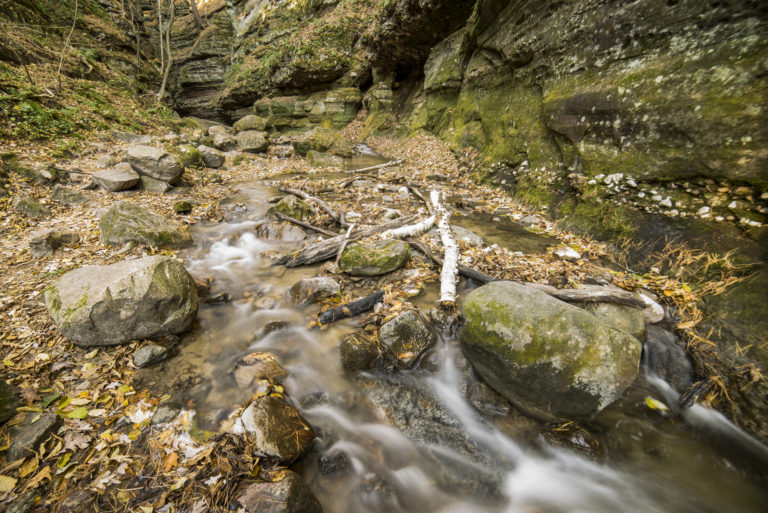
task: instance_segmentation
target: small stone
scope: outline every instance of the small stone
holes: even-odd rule
[[[555,250],[554,254],[563,260],[574,261],[581,259],[581,255],[577,251],[570,247],[562,247]]]
[[[39,257],[52,255],[60,247],[65,244],[73,244],[79,242],[80,238],[78,234],[73,232],[65,232],[53,229],[46,229],[33,233],[30,238],[29,245],[34,255]]]
[[[327,153],[310,150],[306,156],[308,162],[311,166],[316,168],[337,167],[341,167],[343,164],[343,158]]]
[[[711,210],[709,206],[704,206],[699,209],[698,208],[697,214],[701,215],[702,216],[707,215],[710,211]]]
[[[270,353],[262,352],[255,352],[241,358],[236,362],[234,374],[235,380],[239,387],[244,389],[253,386],[255,382],[262,380],[268,380],[274,382],[278,382],[289,374],[281,367],[276,356]]]
[[[224,164],[225,160],[225,155],[220,151],[214,148],[209,147],[204,145],[198,145],[197,150],[201,155],[204,163],[206,167],[211,168],[220,168]]]
[[[140,182],[141,188],[150,192],[162,194],[167,192],[174,187],[169,183],[146,176],[140,176]]]
[[[238,148],[243,151],[257,153],[265,151],[269,147],[269,142],[266,137],[266,133],[253,130],[241,132],[235,136]]]
[[[283,198],[276,204],[271,207],[267,210],[267,215],[275,216],[273,215],[278,212],[298,220],[303,221],[309,219],[315,214],[315,210],[312,206],[300,199],[292,195],[288,195]]]
[[[389,220],[393,220],[402,217],[402,213],[399,209],[395,209],[385,208],[383,214],[383,218]],[[350,220],[348,216],[346,220]]]
[[[179,201],[173,204],[173,209],[176,214],[186,214],[190,213],[193,209],[193,204],[188,201]]]
[[[133,362],[135,367],[140,368],[147,367],[160,362],[168,357],[168,351],[165,347],[155,344],[148,344],[135,351],[133,355]]]
[[[406,242],[398,240],[386,240],[372,243],[354,243],[347,246],[340,259],[339,266],[342,271],[354,276],[376,276],[386,274],[404,266],[410,259],[410,247]]]
[[[748,196],[748,195],[752,194],[752,190],[750,187],[744,186],[739,186],[733,190],[733,194],[740,196]]]
[[[517,223],[525,228],[529,228],[538,226],[544,221],[538,216],[534,215],[530,215],[522,218]]]
[[[345,217],[346,221],[351,222],[358,222],[362,220],[362,216],[360,213],[353,211],[349,211],[345,213]]]
[[[400,187],[396,195],[396,199],[399,201],[407,201],[409,198],[409,192],[407,188],[408,187]]]
[[[169,401],[160,405],[159,406],[152,417],[150,424],[153,425],[165,424],[171,422],[177,417],[181,410],[179,405]]]
[[[267,124],[267,119],[254,115],[247,115],[234,123],[233,128],[236,132],[253,131],[262,131],[266,130]]]
[[[334,295],[340,291],[340,285],[334,280],[328,277],[315,277],[313,278],[304,278],[297,282],[290,290],[291,301],[295,304],[304,304],[315,303]]]
[[[254,229],[257,237],[261,239],[277,241],[300,241],[306,239],[307,235],[300,227],[292,224],[280,222],[268,222],[257,225]]]
[[[117,192],[133,188],[140,180],[141,176],[133,170],[132,166],[128,162],[123,162],[111,169],[94,172],[92,176],[95,183],[109,192]]]
[[[388,357],[400,368],[411,368],[421,355],[425,351],[435,343],[437,337],[430,329],[426,327],[418,314],[413,311],[406,311],[382,325],[379,331],[379,340]]]
[[[286,403],[283,399],[272,396],[266,396],[254,400],[242,413],[240,421],[245,432],[255,447],[258,454],[277,460],[281,463],[291,463],[303,457],[312,447],[315,436],[313,429],[296,408]]]
[[[247,513],[323,513],[323,508],[311,490],[298,474],[288,470],[282,470],[277,477],[267,482],[252,482],[244,481],[235,491],[236,501],[239,505],[238,511],[243,511]]]
[[[392,196],[388,195],[383,195],[381,198],[382,202],[389,203],[394,203],[395,199]]]
[[[355,332],[346,336],[342,341],[340,345],[340,351],[343,369],[351,372],[370,369],[374,366],[379,356],[379,350],[376,342],[370,339],[363,334]]]
[[[28,413],[22,423],[11,430],[10,435],[11,444],[6,454],[6,462],[12,462],[30,456],[36,451],[38,445],[46,440],[61,424],[61,419],[58,415],[50,413],[38,414],[40,413]]]
[[[659,204],[661,207],[670,208],[672,207],[672,202],[670,198],[668,197],[659,202]]]
[[[226,132],[216,132],[213,136],[213,146],[217,149],[225,152],[233,150],[236,148],[237,144],[235,140],[231,135]]]

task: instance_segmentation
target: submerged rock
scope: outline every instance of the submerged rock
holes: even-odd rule
[[[274,213],[278,212],[298,220],[304,221],[314,216],[316,210],[312,206],[300,199],[292,195],[287,195],[280,200],[279,202],[268,209],[267,215],[274,215]]]
[[[348,335],[343,339],[340,345],[340,350],[343,369],[351,372],[369,369],[375,366],[376,361],[379,357],[379,350],[375,341],[367,337],[362,333],[355,332]]]
[[[318,302],[339,292],[340,286],[336,281],[328,277],[315,277],[311,278],[305,278],[296,283],[289,291],[291,299],[294,304],[305,304]]]
[[[237,503],[248,513],[323,513],[323,508],[309,487],[297,473],[283,469],[275,480],[268,482],[244,482],[240,484],[235,493]]]
[[[241,358],[236,362],[234,374],[235,380],[240,388],[247,388],[253,386],[255,382],[261,380],[278,381],[287,376],[288,374],[280,365],[276,356],[270,353],[262,352],[255,352]]]
[[[410,247],[406,242],[398,240],[386,240],[372,243],[358,243],[350,244],[345,250],[341,257],[339,266],[342,271],[354,276],[376,276],[391,272],[404,266],[410,258]]]
[[[149,210],[126,201],[121,201],[108,210],[100,220],[101,239],[105,244],[117,245],[132,242],[148,245],[159,248],[180,248],[190,245],[192,241],[189,229],[187,225],[160,215]]]
[[[299,227],[290,223],[276,222],[269,222],[257,225],[254,230],[258,238],[263,239],[277,241],[300,241],[307,238],[307,234]]]
[[[12,462],[33,455],[36,450],[38,445],[46,440],[61,424],[61,419],[58,415],[50,413],[28,413],[22,423],[11,430],[10,435],[11,444],[6,454],[6,462]]]
[[[466,322],[461,333],[461,346],[477,371],[492,387],[525,413],[543,420],[554,422],[589,418],[619,397],[637,375],[641,349],[640,343],[629,335],[609,326],[590,313],[555,299],[543,293],[512,282],[494,282],[479,288],[467,295],[462,305]]]
[[[320,168],[331,167],[341,167],[343,164],[343,158],[327,153],[310,150],[306,156],[308,162],[311,166]]]
[[[130,189],[139,183],[141,176],[133,170],[132,166],[128,163],[121,163],[111,169],[104,170],[93,173],[92,177],[96,184],[109,192],[117,192]]]
[[[421,354],[434,344],[437,338],[435,334],[423,322],[418,314],[413,311],[407,311],[382,325],[379,331],[379,341],[390,359],[400,368],[410,368],[417,361]]]
[[[144,175],[173,184],[180,180],[184,172],[184,168],[177,158],[167,153],[165,150],[148,146],[140,145],[136,145],[127,150],[126,160],[138,174]]]
[[[271,396],[265,396],[255,400],[242,412],[241,421],[246,434],[251,440],[259,454],[277,460],[281,463],[291,463],[303,457],[312,447],[315,436],[313,429],[296,408],[286,403],[283,399]]]
[[[165,256],[158,255],[102,266],[86,266],[66,273],[55,283],[45,290],[45,304],[59,331],[68,339],[80,346],[108,346],[126,343],[138,339],[160,337],[179,333],[187,329],[197,313],[198,300],[194,282],[181,263]]]
[[[17,212],[27,217],[34,219],[39,219],[51,216],[50,208],[37,201],[32,195],[25,193],[19,193],[12,199],[12,208]]]

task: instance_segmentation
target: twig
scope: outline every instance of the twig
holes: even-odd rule
[[[334,265],[337,269],[343,252],[348,242],[351,233],[355,225],[353,222],[349,227],[346,233],[339,250]]]
[[[363,168],[351,171],[352,172],[357,174],[359,173],[363,173],[384,168],[398,165],[404,163],[406,159],[401,159],[396,161],[392,161],[385,163],[373,166]]]
[[[322,200],[305,192],[300,190],[282,186],[277,188],[282,192],[294,195],[302,199],[316,203],[319,207],[329,215],[342,227],[347,227],[348,225],[340,215]]]
[[[378,291],[363,298],[332,309],[328,310],[321,315],[318,322],[322,325],[338,320],[358,315],[366,311],[373,309],[376,304],[384,300],[384,291]]]
[[[299,226],[322,234],[331,237],[335,237],[339,235],[339,234],[310,224],[296,219],[276,211],[275,216],[279,219]]]
[[[78,0],[75,0],[74,17],[71,29],[66,39],[60,55],[59,65],[57,71],[57,82],[58,92],[61,92],[61,70],[65,53],[68,46],[69,46],[70,40],[75,28],[77,19],[78,11]]]

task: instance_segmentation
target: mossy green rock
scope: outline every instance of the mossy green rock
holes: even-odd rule
[[[250,131],[251,130],[258,131],[262,131],[266,130],[267,126],[267,119],[254,115],[247,115],[234,123],[233,127],[236,132]]]
[[[197,292],[194,282],[181,263],[161,254],[104,266],[87,266],[66,273],[54,284],[46,289],[44,296],[46,306],[58,330],[68,339],[80,346],[110,346],[146,338],[161,337],[179,333],[188,328],[196,315],[198,304]]]
[[[462,349],[477,371],[490,386],[527,414],[549,422],[588,419],[617,399],[637,376],[642,346],[635,338],[606,324],[588,312],[516,283],[499,281],[490,283],[471,292],[463,301],[463,312],[466,321],[461,333]]]
[[[389,240],[372,243],[355,243],[347,246],[340,260],[340,270],[354,276],[376,276],[391,272],[404,266],[410,258],[410,246],[405,242],[398,240]]]
[[[353,152],[352,144],[343,137],[338,131],[321,127],[317,127],[312,130],[307,132],[298,139],[293,141],[294,151],[300,155],[305,155],[312,150],[319,152],[327,152],[346,157],[351,156]]]
[[[203,157],[200,151],[194,146],[187,144],[183,144],[176,147],[174,152],[176,155],[178,160],[183,167],[194,167],[199,168],[204,167]]]
[[[27,217],[34,219],[38,219],[47,217],[51,215],[50,209],[46,206],[37,201],[34,197],[26,193],[21,193],[13,197],[12,206],[15,211]]]
[[[298,220],[305,220],[310,218],[315,215],[315,210],[312,206],[300,199],[292,195],[288,195],[279,201],[279,202],[268,209],[267,214],[273,217],[275,213],[280,213]]]
[[[121,201],[116,204],[103,215],[100,221],[101,239],[105,244],[118,245],[130,242],[147,245],[159,248],[180,248],[190,245],[192,241],[188,226],[184,224],[157,214],[149,210],[126,201]]]

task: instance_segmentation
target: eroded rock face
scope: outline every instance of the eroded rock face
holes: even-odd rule
[[[355,243],[348,246],[342,255],[339,264],[341,270],[353,276],[375,276],[385,274],[400,268],[406,264],[410,258],[410,246],[405,242],[398,240],[389,240],[372,243]]]
[[[169,154],[163,149],[142,145],[135,145],[127,150],[126,160],[133,168],[137,173],[153,178],[173,184],[179,182],[184,172],[184,167],[177,158]]]
[[[629,335],[609,326],[590,313],[513,282],[494,282],[479,288],[467,295],[462,306],[466,322],[461,333],[462,349],[477,371],[492,387],[525,413],[546,421],[561,421],[590,418],[615,400],[632,382],[637,375],[641,349],[640,343]]]
[[[137,339],[161,337],[182,332],[189,327],[197,312],[198,300],[195,284],[181,263],[164,256],[157,255],[103,266],[87,266],[66,273],[45,291],[46,306],[58,329],[65,337],[80,346],[108,346],[126,343]]]
[[[311,427],[296,408],[286,403],[283,399],[271,396],[266,396],[255,400],[242,412],[241,420],[246,434],[252,441],[259,453],[282,463],[291,463],[301,458],[311,449],[315,435]]]
[[[99,223],[102,241],[107,244],[115,245],[130,242],[161,248],[180,248],[193,243],[187,225],[160,215],[144,208],[122,200],[116,204],[103,215]]]

